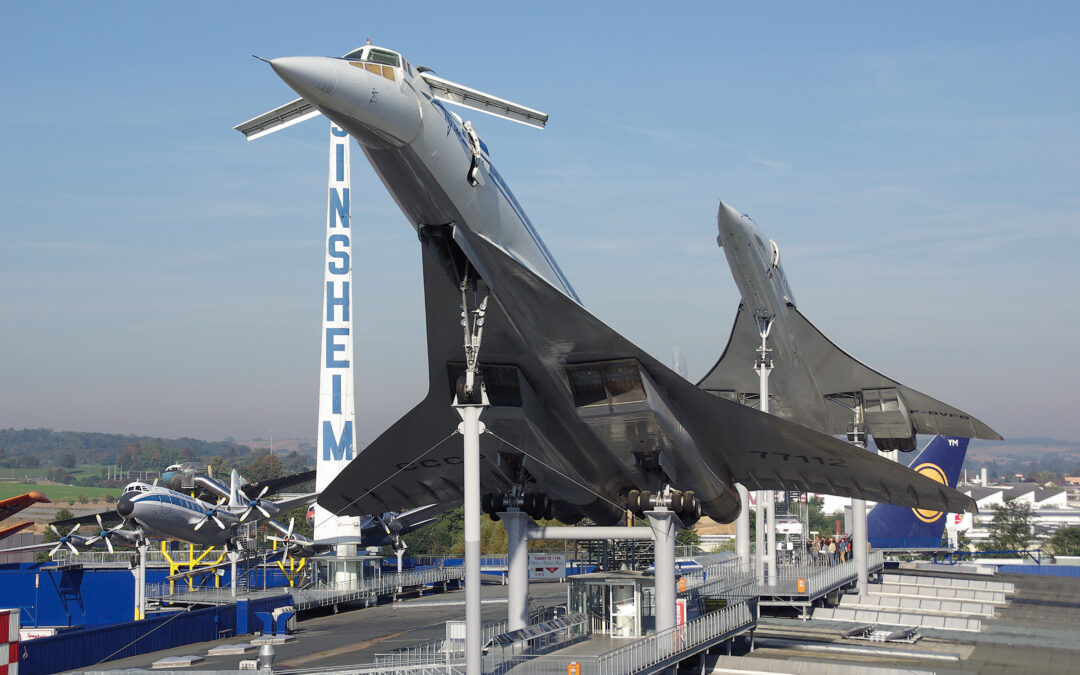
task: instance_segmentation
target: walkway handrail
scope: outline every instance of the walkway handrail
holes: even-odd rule
[[[603,654],[598,659],[600,675],[618,675],[634,673],[670,660],[688,649],[714,641],[754,623],[755,613],[750,602],[742,602],[737,604],[706,614],[683,625],[668,629]]]

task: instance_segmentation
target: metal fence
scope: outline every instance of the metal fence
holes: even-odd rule
[[[303,609],[365,599],[375,600],[379,597],[412,588],[461,579],[464,575],[464,569],[459,567],[438,567],[425,569],[405,571],[400,574],[389,573],[367,578],[330,584],[320,583],[304,589],[292,588],[275,588],[262,591],[247,590],[234,596],[230,588],[189,587],[184,582],[171,585],[167,582],[146,585],[146,596],[148,600],[157,600],[163,602],[177,602],[219,604],[234,602],[239,598],[256,598],[291,593],[299,610]]]
[[[369,599],[374,600],[381,596],[391,594],[404,589],[457,580],[464,578],[464,567],[439,567],[429,569],[413,570],[350,581],[330,584],[320,583],[306,589],[293,589],[292,594],[298,609],[302,609],[358,600]]]
[[[762,585],[761,591],[774,595],[805,595],[814,596],[857,577],[857,564],[855,560],[849,560],[843,563],[829,564],[812,563],[808,564],[778,566],[775,583]],[[871,572],[883,567],[884,556],[882,551],[871,551],[868,555],[867,567]],[[803,580],[803,590],[799,588],[799,579]]]
[[[217,639],[226,631],[235,631],[236,611],[234,605],[187,612],[180,612],[151,617],[141,621],[111,625],[99,628],[66,632],[51,636],[26,641],[21,644],[20,672],[30,675],[80,669],[110,660],[148,653],[181,645]]]
[[[756,612],[749,601],[736,604],[700,617],[681,626],[669,629],[601,655],[597,660],[597,675],[610,675],[638,673],[651,667],[668,663],[687,650],[714,642],[735,634],[755,623]]]

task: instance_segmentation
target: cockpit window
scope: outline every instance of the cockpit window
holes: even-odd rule
[[[348,53],[342,58],[354,60],[360,60],[395,67],[401,67],[401,57],[396,53],[391,51],[373,47],[365,46]]]
[[[372,48],[369,52],[366,60],[381,64],[388,65],[395,67],[400,67],[400,58],[398,54],[385,50]]]

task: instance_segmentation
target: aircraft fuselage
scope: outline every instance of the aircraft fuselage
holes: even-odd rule
[[[780,263],[779,247],[771,240],[763,237],[751,218],[721,202],[718,214],[718,242],[723,250],[746,309],[756,318],[770,320],[774,323],[767,337],[774,368],[769,378],[770,412],[786,418],[798,419],[808,417],[825,419],[837,411],[827,409],[827,402],[800,350],[798,342],[793,339],[794,331],[789,328],[789,307],[795,307],[794,299]],[[793,412],[798,408],[803,410],[802,416]]]
[[[236,534],[237,528],[240,524],[237,516],[221,508],[216,515],[225,527],[221,528],[211,519],[198,530],[193,528],[210,513],[212,507],[199,500],[165,488],[140,484],[134,484],[127,489],[117,503],[116,511],[123,519],[136,521],[149,537],[179,540],[205,546],[219,546],[228,543]],[[141,489],[131,489],[135,485],[140,485]]]

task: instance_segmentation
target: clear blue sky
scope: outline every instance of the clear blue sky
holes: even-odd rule
[[[1079,381],[1080,196],[1080,11],[1078,3],[735,3],[341,3],[84,3],[7,4],[0,31],[0,425],[208,438],[315,437],[327,144],[326,124],[316,121],[249,144],[231,126],[293,97],[268,67],[249,56],[339,55],[371,38],[446,77],[551,113],[543,132],[479,115],[472,116],[493,157],[588,308],[664,362],[678,345],[694,379],[710,368],[725,344],[739,298],[714,234],[718,198],[750,214],[779,245],[799,306],[837,344],[878,370],[977,415],[1008,437],[1040,435],[1080,441],[1075,382]],[[368,442],[423,396],[426,386],[419,250],[413,232],[356,151],[353,206],[360,441]]]

